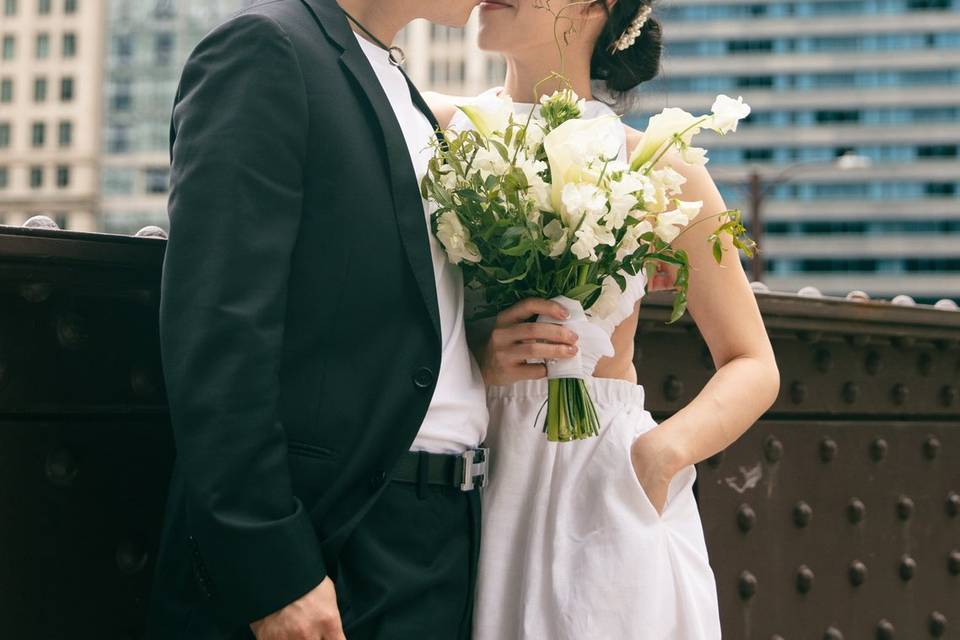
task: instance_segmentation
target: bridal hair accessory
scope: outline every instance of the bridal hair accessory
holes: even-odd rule
[[[344,15],[357,26],[379,46],[388,52],[388,60],[390,64],[396,67],[400,67],[405,63],[406,59],[404,51],[398,46],[387,46],[367,29],[355,18],[345,10],[343,10]]]
[[[642,7],[635,18],[622,34],[619,39],[612,43],[611,50],[618,51],[624,51],[634,44],[650,14],[652,10],[652,6],[648,4]]]

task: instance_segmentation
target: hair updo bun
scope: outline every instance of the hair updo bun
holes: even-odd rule
[[[660,24],[652,15],[648,16],[633,45],[622,51],[615,49],[613,45],[630,26],[643,6],[651,4],[653,0],[618,0],[611,9],[605,0],[597,0],[608,14],[608,19],[596,43],[591,60],[591,78],[602,81],[610,93],[622,93],[630,91],[640,84],[654,78],[659,74],[663,44]]]

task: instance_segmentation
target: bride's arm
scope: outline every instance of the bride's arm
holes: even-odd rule
[[[780,388],[779,370],[755,297],[740,261],[738,252],[727,235],[720,235],[723,248],[722,261],[718,264],[712,254],[712,244],[707,239],[721,222],[720,214],[728,209],[707,169],[701,165],[688,165],[681,160],[676,149],[671,149],[661,162],[668,163],[686,178],[680,198],[689,201],[704,201],[700,214],[674,239],[673,246],[685,250],[689,257],[690,271],[687,309],[704,338],[716,367],[716,372],[693,400],[635,442],[635,456],[646,456],[647,461],[659,457],[672,460],[672,472],[708,458],[733,443],[774,403]],[[649,435],[647,443],[638,443]]]

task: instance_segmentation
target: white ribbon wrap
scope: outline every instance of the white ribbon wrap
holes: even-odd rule
[[[610,336],[603,328],[591,322],[579,301],[561,295],[550,299],[564,307],[571,315],[565,320],[558,320],[550,316],[538,315],[536,321],[563,325],[578,335],[578,351],[574,356],[564,359],[550,359],[546,361],[548,379],[565,378],[584,378],[592,376],[597,363],[601,357],[612,357],[615,352]],[[528,359],[527,363],[544,363],[543,359]]]

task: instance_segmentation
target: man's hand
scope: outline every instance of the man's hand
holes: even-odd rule
[[[542,298],[528,298],[499,313],[496,318],[496,324],[478,358],[485,384],[490,385],[509,384],[520,380],[537,379],[546,377],[546,367],[542,364],[526,364],[526,359],[563,359],[576,355],[578,335],[562,326],[550,323],[525,322],[534,315],[546,315],[561,321],[567,319],[567,313],[561,304]]]
[[[316,588],[280,610],[250,624],[251,629],[258,640],[345,640],[333,582],[327,576]]]

